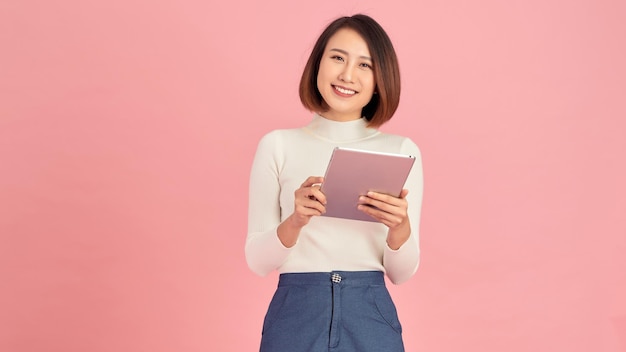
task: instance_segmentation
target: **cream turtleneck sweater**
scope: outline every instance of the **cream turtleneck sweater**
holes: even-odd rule
[[[252,271],[263,276],[274,270],[284,273],[376,270],[384,272],[395,285],[404,282],[415,273],[419,262],[419,226],[423,184],[421,156],[418,148],[409,138],[383,133],[375,129],[366,127],[367,121],[363,119],[346,122],[331,121],[315,114],[311,122],[303,128],[271,131],[260,140],[251,170],[249,197],[248,232],[245,248],[246,259]],[[387,227],[380,223],[325,217],[313,217],[301,231],[297,243],[291,248],[284,247],[277,236],[277,226],[294,212],[294,193],[309,176],[323,176],[333,150],[337,146],[411,155],[417,158],[405,185],[409,192],[407,198],[412,234],[399,250],[392,250],[386,245]]]

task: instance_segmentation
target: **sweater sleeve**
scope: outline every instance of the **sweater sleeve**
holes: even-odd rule
[[[383,258],[383,263],[387,275],[392,283],[396,284],[400,284],[408,280],[416,271],[418,267],[420,258],[419,239],[419,233],[420,217],[423,189],[423,177],[421,153],[417,145],[409,139],[405,139],[401,149],[402,153],[415,156],[415,162],[404,187],[410,191],[407,196],[408,206],[408,213],[411,226],[411,233],[409,238],[398,250],[393,250],[387,246],[385,246]]]
[[[281,221],[281,211],[279,202],[280,190],[279,176],[282,165],[282,160],[279,133],[275,131],[264,136],[260,141],[252,164],[249,187],[248,224],[248,232],[245,247],[245,253],[247,264],[252,271],[260,276],[264,276],[277,268],[285,261],[291,250],[282,244],[277,235],[277,228]]]

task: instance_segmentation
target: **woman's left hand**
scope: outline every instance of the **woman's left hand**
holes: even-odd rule
[[[368,192],[366,196],[360,196],[358,209],[372,217],[392,229],[402,225],[408,221],[408,204],[406,197],[409,190],[403,189],[399,197],[384,194],[375,192]]]
[[[369,215],[378,221],[386,225],[389,229],[387,242],[391,249],[398,249],[408,238],[410,234],[410,222],[408,216],[408,203],[405,196],[409,193],[407,189],[403,189],[399,197],[384,194],[375,192],[368,192],[366,196],[360,196],[358,209],[363,212]]]

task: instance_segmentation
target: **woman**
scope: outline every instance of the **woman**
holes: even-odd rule
[[[400,80],[397,58],[390,39],[377,22],[365,15],[338,18],[326,28],[316,42],[305,68],[300,85],[300,97],[304,106],[315,114],[309,124],[299,129],[276,130],[265,135],[260,141],[251,170],[248,237],[246,243],[246,259],[251,270],[263,276],[276,269],[280,274],[279,284],[264,321],[261,345],[261,352],[337,351],[380,352],[404,351],[401,326],[393,303],[385,285],[384,274],[395,284],[406,282],[415,272],[419,262],[418,228],[422,194],[422,169],[419,148],[408,138],[379,132],[376,128],[390,119],[398,106],[400,94]],[[360,210],[373,217],[377,222],[359,221],[320,216],[325,212],[326,199],[320,188],[331,153],[336,146],[413,155],[416,161],[400,197],[371,192],[358,200]]]

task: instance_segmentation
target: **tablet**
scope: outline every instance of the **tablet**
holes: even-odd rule
[[[337,147],[334,149],[324,177],[324,182],[321,186],[321,191],[325,194],[327,202],[324,216],[375,222],[376,220],[357,209],[359,196],[371,191],[392,195],[396,197],[400,195],[415,160],[414,156]]]

